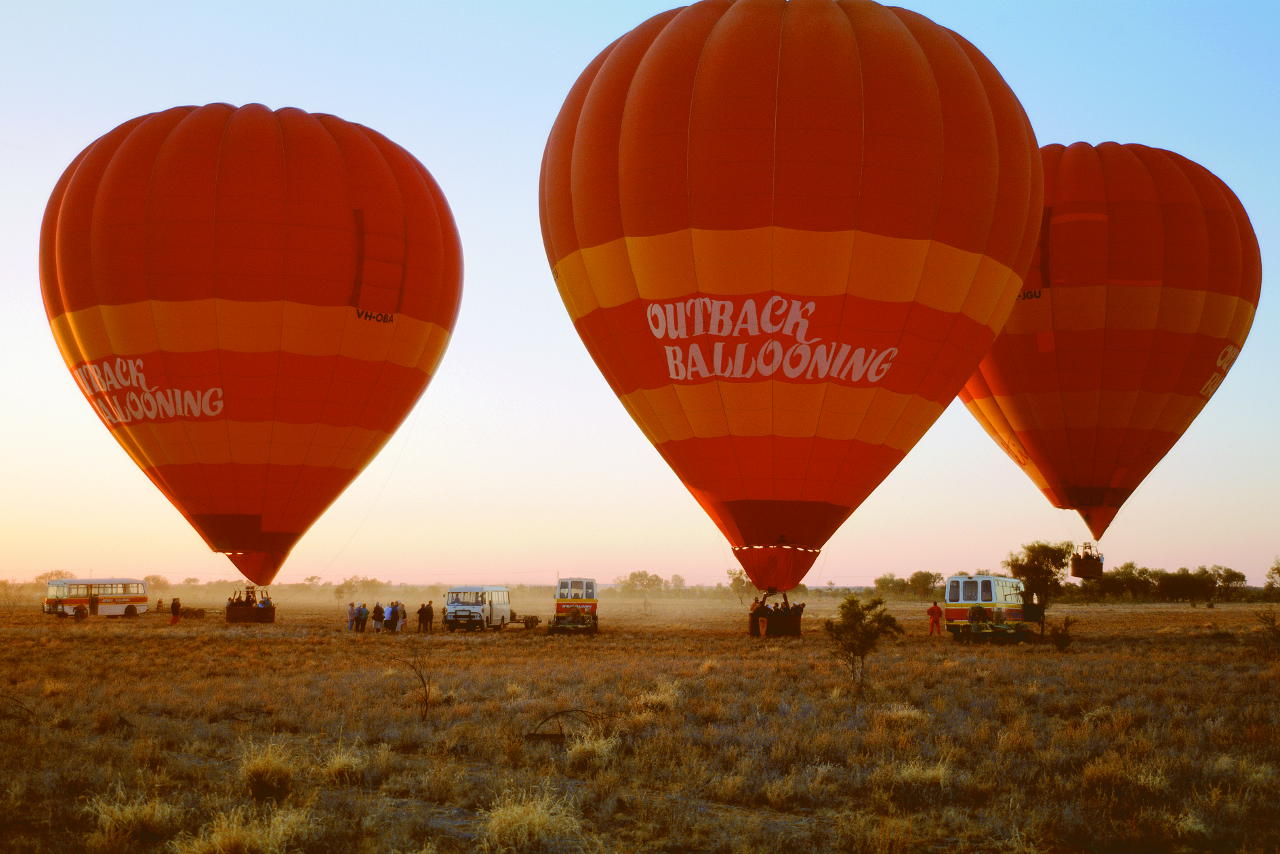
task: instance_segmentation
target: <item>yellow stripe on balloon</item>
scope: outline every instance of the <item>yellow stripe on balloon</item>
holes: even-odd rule
[[[152,450],[148,458],[134,460],[144,468],[172,465],[209,464],[268,465],[291,466],[300,465],[334,468],[356,471],[391,437],[388,432],[357,427],[277,422],[175,421],[114,426],[111,432],[132,445],[139,444]]]
[[[340,356],[365,361],[381,361],[434,373],[451,333],[440,325],[397,313],[389,323],[358,318],[354,307],[309,305],[283,300],[255,302],[212,298],[186,301],[147,300],[119,305],[99,305],[59,315],[50,322],[60,347],[65,341],[85,362],[157,352],[190,353],[217,350],[244,353],[284,353],[307,356]]]
[[[613,308],[638,299],[661,300],[696,294],[734,296],[775,291],[795,296],[847,296],[890,303],[914,302],[946,313],[960,313],[997,333],[1006,318],[1000,310],[1007,302],[1008,292],[1021,286],[1021,278],[1005,265],[979,253],[962,250],[938,241],[890,237],[859,231],[814,232],[777,227],[736,230],[687,229],[656,236],[626,237],[570,253],[554,266],[556,281],[575,322],[598,308]],[[973,288],[958,287],[957,282],[973,282]]]
[[[916,395],[894,393],[883,389],[852,388],[835,384],[792,384],[777,382],[736,383],[715,381],[691,385],[674,384],[654,389],[642,389],[619,397],[653,444],[697,438],[778,436],[783,438],[853,440],[882,445],[906,452],[942,412],[945,406]]]
[[[999,395],[973,399],[989,424],[1000,424],[1000,432],[1059,431],[1069,429],[1130,430],[1150,430],[1181,434],[1204,406],[1204,397],[1160,392],[1093,390],[1095,391],[1027,393],[1014,396]]]

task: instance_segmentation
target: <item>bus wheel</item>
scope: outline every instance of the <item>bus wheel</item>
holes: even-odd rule
[[[85,620],[88,615],[87,609],[82,605],[78,605],[74,610],[73,615],[76,622]]]
[[[136,606],[131,604],[126,607],[124,612],[124,616],[128,618],[134,618],[138,616],[138,612]]]

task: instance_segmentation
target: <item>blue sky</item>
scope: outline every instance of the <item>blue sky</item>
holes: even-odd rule
[[[422,3],[309,3],[51,3],[10,8],[0,39],[0,102],[7,130],[0,142],[0,257],[3,261],[0,337],[5,375],[0,577],[29,578],[45,569],[231,579],[235,570],[207,548],[116,445],[77,392],[54,347],[41,306],[36,261],[40,220],[49,192],[65,165],[91,140],[133,116],[180,104],[261,102],[335,114],[377,129],[413,152],[434,174],[451,202],[461,232],[467,268],[461,316],[438,376],[402,430],[298,546],[279,580],[361,574],[406,581],[548,582],[560,571],[608,579],[637,568],[714,584],[734,562],[725,542],[611,395],[573,331],[548,272],[536,215],[538,167],[547,132],[571,83],[600,48],[668,5],[660,2]],[[1257,584],[1280,549],[1277,527],[1280,319],[1265,273],[1280,239],[1280,180],[1275,169],[1280,71],[1274,45],[1280,14],[1262,2],[990,2],[929,0],[909,7],[961,33],[987,54],[1020,97],[1042,143],[1117,140],[1172,149],[1208,167],[1233,188],[1250,214],[1263,251],[1263,300],[1244,354],[1200,418],[1127,503],[1102,544],[1109,560],[1167,568],[1219,563],[1244,571]],[[1033,539],[1080,539],[1088,535],[1075,513],[1054,510],[956,403],[828,545],[808,581],[864,584],[879,574],[995,568],[1008,552]]]

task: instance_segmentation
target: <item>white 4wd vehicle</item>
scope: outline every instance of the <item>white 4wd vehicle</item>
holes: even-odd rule
[[[444,626],[450,631],[463,630],[501,629],[512,619],[509,590],[504,586],[463,586],[452,588],[445,596]]]

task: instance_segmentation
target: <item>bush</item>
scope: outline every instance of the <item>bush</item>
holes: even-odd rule
[[[903,634],[904,630],[892,616],[888,614],[884,600],[879,597],[870,598],[864,603],[855,595],[851,594],[840,604],[838,621],[826,620],[825,629],[833,644],[832,655],[848,669],[856,682],[855,695],[860,698],[863,692],[866,670],[866,660],[884,638]]]

